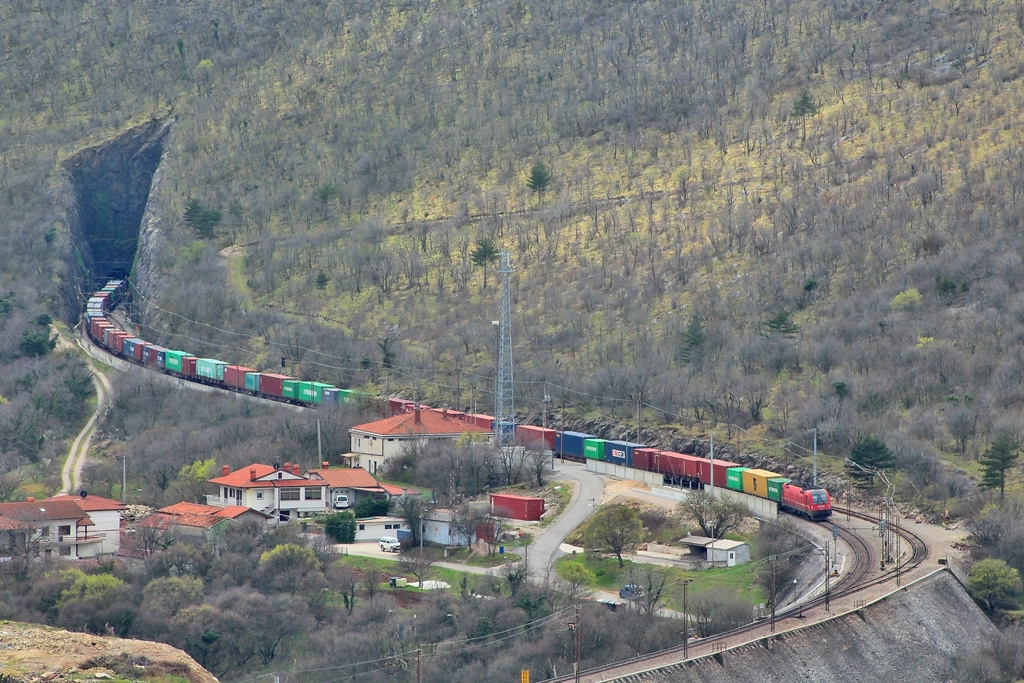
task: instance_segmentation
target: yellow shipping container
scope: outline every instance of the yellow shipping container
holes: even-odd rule
[[[743,489],[745,493],[767,499],[768,497],[768,479],[783,477],[780,474],[762,469],[748,469],[743,472]]]

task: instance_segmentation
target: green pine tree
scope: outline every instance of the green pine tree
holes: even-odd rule
[[[552,174],[543,161],[538,161],[532,167],[527,180],[527,187],[538,194],[542,202],[544,193],[548,188],[552,180]]]
[[[874,484],[874,472],[893,467],[895,463],[895,456],[883,441],[875,436],[860,437],[852,447],[849,459],[852,463],[849,469],[849,473],[851,477],[869,486]]]
[[[1000,492],[1000,499],[1003,499],[1004,495],[1007,470],[1013,467],[1019,456],[1019,445],[1004,435],[994,441],[981,457],[980,462],[984,469],[981,486],[988,489],[998,488]]]
[[[499,257],[499,250],[497,244],[491,238],[483,238],[477,242],[471,255],[471,259],[474,265],[479,266],[483,268],[483,289],[486,289],[487,277],[487,269],[488,265],[497,261]]]
[[[801,142],[805,141],[806,137],[806,120],[809,116],[813,116],[818,111],[818,107],[812,95],[807,89],[803,89],[795,102],[792,110],[789,116],[801,119]]]

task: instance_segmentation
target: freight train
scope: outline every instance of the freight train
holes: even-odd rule
[[[140,339],[126,332],[111,319],[109,315],[124,298],[127,290],[125,280],[111,280],[98,292],[88,300],[86,310],[86,332],[95,343],[115,355],[141,366],[186,380],[250,395],[301,405],[339,404],[359,401],[367,396],[363,391],[339,388],[327,383],[300,380],[286,375],[268,372],[258,372],[252,368],[231,364],[214,358],[201,358],[185,351],[172,350]]]
[[[517,442],[550,451],[563,458],[577,461],[596,460],[660,474],[667,485],[691,488],[719,486],[776,502],[782,510],[816,520],[828,518],[832,513],[830,496],[825,489],[803,487],[774,472],[743,467],[736,463],[657,449],[633,442],[602,439],[594,435],[522,424],[498,423],[493,416],[420,406],[416,402],[390,397],[387,410],[391,416],[421,409],[442,412],[448,419],[459,420],[514,436]],[[227,390],[311,407],[357,401],[369,397],[363,391],[342,389],[326,383],[304,381],[282,374],[263,372],[211,358],[200,358],[186,352],[167,349],[134,337],[110,320],[109,314],[124,298],[127,284],[121,280],[112,280],[87,302],[87,332],[93,341],[113,354],[142,366],[187,380]]]

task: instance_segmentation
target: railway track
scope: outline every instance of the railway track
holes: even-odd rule
[[[898,536],[908,544],[909,554],[904,558],[897,552],[899,562],[884,571],[872,573],[879,553],[872,544],[878,540],[862,533],[864,528],[856,529],[837,521],[830,520],[818,523],[830,529],[834,523],[840,536],[853,551],[852,565],[836,589],[829,591],[828,600],[833,601],[896,579],[898,585],[900,577],[923,563],[929,556],[928,546],[921,537],[904,527],[897,528]],[[674,656],[693,649],[693,657],[703,657],[725,650],[727,639],[763,628],[767,620],[763,618],[742,627],[708,637],[688,646],[680,645],[623,662],[618,662],[585,669],[580,672],[580,680],[617,670],[625,666],[633,668],[639,663],[644,663],[648,669],[676,664],[687,661]],[[776,612],[775,622],[796,618],[806,610],[826,603],[826,595],[821,595]],[[850,511],[849,517],[876,525],[879,519],[868,514]],[[575,680],[574,673],[545,680],[544,683]],[[834,509],[833,518],[840,516],[840,512]],[[877,534],[877,526],[869,530]]]

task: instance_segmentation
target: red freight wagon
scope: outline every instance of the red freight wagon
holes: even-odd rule
[[[181,374],[188,376],[194,376],[196,373],[197,357],[193,356],[186,356],[182,358],[182,367]]]
[[[658,450],[651,448],[639,448],[634,450],[633,463],[633,467],[641,470],[657,472],[655,460],[654,457]]]
[[[488,430],[493,430],[493,423],[495,419],[493,416],[482,414],[471,414],[467,416],[471,423]]]
[[[491,510],[496,514],[514,519],[530,521],[539,521],[544,511],[544,499],[540,498],[521,496],[509,494],[490,494]]]
[[[677,478],[681,478],[686,476],[685,463],[680,454],[667,451],[660,451],[658,456],[660,467],[660,472]]]
[[[114,327],[110,327],[103,330],[102,342],[106,347],[111,348],[113,340],[118,330]]]
[[[713,480],[714,486],[726,487],[727,477],[726,470],[733,467],[740,467],[739,464],[723,460],[715,459],[712,464],[709,460],[700,459],[701,463],[699,478],[702,484],[707,485],[711,483],[712,477],[711,472],[713,468]]]
[[[554,450],[556,433],[555,430],[531,425],[525,425],[521,424],[516,426],[516,437],[519,442],[523,444],[549,450]]]
[[[283,393],[283,381],[294,379],[292,377],[273,373],[262,373],[260,376],[260,392],[275,396],[282,397]],[[244,375],[243,377],[243,387],[244,385]]]
[[[224,383],[229,386],[242,389],[245,389],[245,377],[246,373],[252,373],[257,371],[255,369],[237,365],[228,365],[224,371]]]
[[[141,341],[140,343],[136,343],[133,350],[135,359],[141,361],[143,360],[145,349],[151,345],[147,342]]]
[[[394,416],[409,413],[413,413],[415,408],[415,402],[413,401],[397,398],[389,398],[388,402],[389,406],[390,416]]]
[[[686,476],[691,479],[695,480],[699,480],[699,472],[702,465],[705,461],[698,457],[686,454],[679,454],[679,457],[683,460],[685,469]]]
[[[112,333],[112,340],[110,346],[112,350],[118,353],[123,353],[123,341],[130,336],[122,330],[118,330]]]

